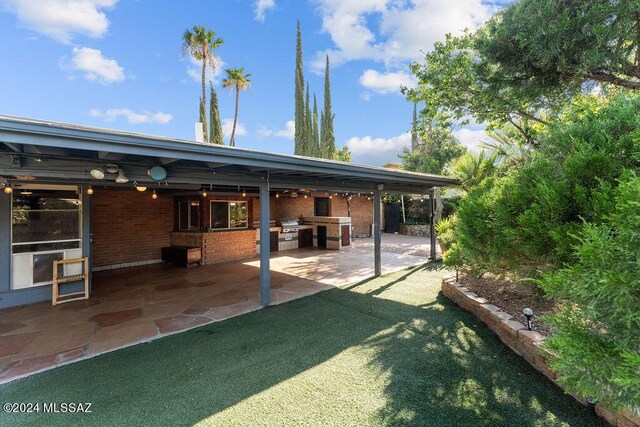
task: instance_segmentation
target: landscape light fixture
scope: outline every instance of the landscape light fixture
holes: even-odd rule
[[[118,173],[118,176],[116,177],[115,182],[120,184],[124,184],[129,182],[129,180],[124,174],[124,173],[122,169],[119,169],[117,173]]]
[[[532,329],[531,319],[533,315],[534,314],[532,309],[528,308],[525,308],[523,311],[524,316],[527,318],[527,327],[530,332]]]
[[[94,168],[96,169],[92,169],[90,172],[91,177],[95,179],[100,180],[104,179],[105,175],[105,171],[101,168]]]
[[[93,186],[89,186],[87,189],[86,193],[89,195],[92,195],[94,192],[93,188],[91,187]]]

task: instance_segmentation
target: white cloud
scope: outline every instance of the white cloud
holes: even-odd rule
[[[261,126],[256,133],[261,137],[266,137],[273,136],[282,137],[293,141],[295,134],[295,123],[292,119],[286,122],[284,129],[276,130],[270,129],[264,126]]]
[[[352,155],[352,160],[356,163],[361,163],[375,165],[381,165],[390,161],[398,161],[398,155],[404,147],[410,147],[411,139],[411,134],[409,132],[390,138],[374,138],[370,136],[360,137],[353,137],[347,140],[346,145],[348,145]]]
[[[164,124],[170,122],[174,117],[170,114],[161,112],[151,113],[153,112],[144,111],[140,113],[137,113],[128,108],[118,108],[114,109],[109,109],[105,111],[98,109],[92,109],[89,113],[92,117],[101,118],[108,122],[112,122],[122,117],[126,119],[131,124],[145,124],[149,123]]]
[[[363,163],[377,166],[382,165],[387,162],[399,162],[398,154],[402,152],[403,148],[409,148],[411,144],[411,136],[410,131],[390,138],[374,138],[370,136],[360,137],[353,137],[347,140],[346,144],[349,148],[352,154],[352,160],[356,163]],[[464,128],[453,131],[453,135],[457,137],[459,141],[471,151],[478,152],[480,143],[489,139],[484,129],[480,128]]]
[[[393,93],[400,94],[400,86],[414,87],[416,83],[415,77],[403,71],[382,73],[372,69],[368,69],[360,76],[360,84],[364,87],[380,94],[386,94]]]
[[[463,128],[453,131],[453,135],[459,140],[461,144],[468,148],[471,152],[476,152],[480,151],[480,145],[482,141],[486,141],[490,139],[487,135],[484,129],[478,129]]]
[[[225,63],[217,54],[214,58],[215,69],[212,71],[210,66],[207,66],[205,78],[205,83],[210,81],[217,85],[221,80],[219,78],[223,71]],[[187,69],[187,73],[192,80],[197,83],[201,85],[202,71],[202,62],[190,56],[190,63]]]
[[[62,43],[70,43],[75,35],[81,35],[96,38],[102,37],[108,29],[109,22],[102,9],[108,9],[114,7],[119,0],[0,0],[3,9],[15,14],[22,26],[51,38]]]
[[[107,84],[124,81],[125,77],[124,69],[118,64],[116,60],[104,57],[101,51],[96,49],[85,47],[80,48],[74,47],[72,53],[72,58],[68,62],[66,58],[62,58],[61,63],[62,68],[72,72],[77,71],[82,72],[85,78],[90,81],[103,84]]]
[[[271,10],[275,8],[275,0],[257,0],[255,7],[255,19],[258,21],[264,22],[265,18],[265,11]]]
[[[312,65],[315,71],[321,71],[324,66],[324,56],[328,53],[333,64],[338,65],[354,60],[366,59],[384,62],[386,66],[397,66],[407,61],[419,59],[421,55],[420,50],[430,50],[434,42],[443,39],[446,33],[459,33],[466,28],[476,29],[496,11],[495,6],[484,4],[482,0],[414,0],[410,1],[376,0],[316,0],[322,20],[322,29],[331,36],[336,48],[318,53]]]
[[[230,137],[232,131],[233,125],[233,119],[228,118],[222,120],[222,128],[223,136]],[[235,137],[239,136],[246,135],[247,131],[245,127],[242,123],[238,122],[236,125]]]

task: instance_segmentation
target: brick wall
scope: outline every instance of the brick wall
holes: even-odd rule
[[[511,316],[486,300],[451,279],[444,279],[442,283],[442,293],[462,308],[472,313],[496,333],[501,340],[515,352],[550,379],[561,387],[556,381],[557,374],[549,366],[548,360],[553,356],[540,345],[544,342],[544,336],[534,331],[529,331],[526,327]],[[622,427],[640,427],[640,416],[624,410],[615,415],[606,408],[598,404],[595,409],[598,414],[613,426]],[[573,396],[581,402],[585,403],[583,399],[578,396]]]
[[[371,235],[371,225],[373,222],[373,201],[363,197],[353,196],[351,202],[351,217],[355,235]],[[332,216],[348,216],[347,200],[334,196],[331,205],[331,212]]]
[[[161,258],[161,247],[169,245],[169,237],[173,227],[173,198],[165,192],[156,200],[152,200],[150,191],[139,192],[134,189],[104,189],[94,188],[94,193],[91,197],[91,231],[93,235],[92,252],[92,267],[108,266],[134,262],[156,260]]]
[[[252,257],[256,255],[256,230],[251,229],[245,230],[221,231],[204,233],[202,238],[203,252],[203,259],[205,264],[212,264],[248,258]]]

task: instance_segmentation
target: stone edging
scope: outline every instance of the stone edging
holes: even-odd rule
[[[563,387],[556,381],[557,374],[551,369],[547,363],[552,354],[540,346],[546,337],[535,331],[530,331],[521,323],[516,320],[509,314],[505,312],[485,299],[470,291],[452,278],[444,278],[442,284],[442,293],[462,308],[472,313],[498,335],[501,340],[515,352],[559,386]],[[599,404],[595,406],[597,414],[603,418],[613,426],[622,427],[640,427],[640,417],[626,411],[621,411],[617,416]],[[586,404],[583,399],[573,395],[579,402]]]

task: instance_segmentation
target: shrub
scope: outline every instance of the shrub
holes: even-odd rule
[[[454,227],[456,219],[454,214],[454,216],[442,219],[435,224],[436,234],[437,238],[439,239],[441,244],[441,248],[443,252],[449,248],[456,242],[457,238],[454,232]]]
[[[628,173],[622,178],[620,186],[615,190],[615,208],[600,224],[584,223],[578,237],[579,243],[575,246],[576,262],[544,277],[539,283],[549,296],[566,302],[559,311],[546,320],[555,327],[555,331],[546,341],[546,345],[557,355],[552,362],[552,367],[562,374],[559,379],[571,392],[594,397],[615,407],[638,407],[640,399],[640,292],[640,179],[633,173]],[[600,195],[610,197],[611,193]]]
[[[510,269],[528,277],[542,271],[558,268],[566,262],[573,262],[575,255],[571,247],[576,243],[574,236],[582,226],[582,220],[598,223],[611,204],[611,200],[603,196],[602,189],[613,189],[623,169],[640,170],[640,98],[621,96],[605,106],[579,105],[567,116],[567,123],[553,125],[546,134],[541,136],[543,143],[541,149],[520,166],[509,170],[503,176],[491,177],[484,180],[461,200],[457,213],[459,218],[457,229],[460,244],[471,266],[488,271]]]

